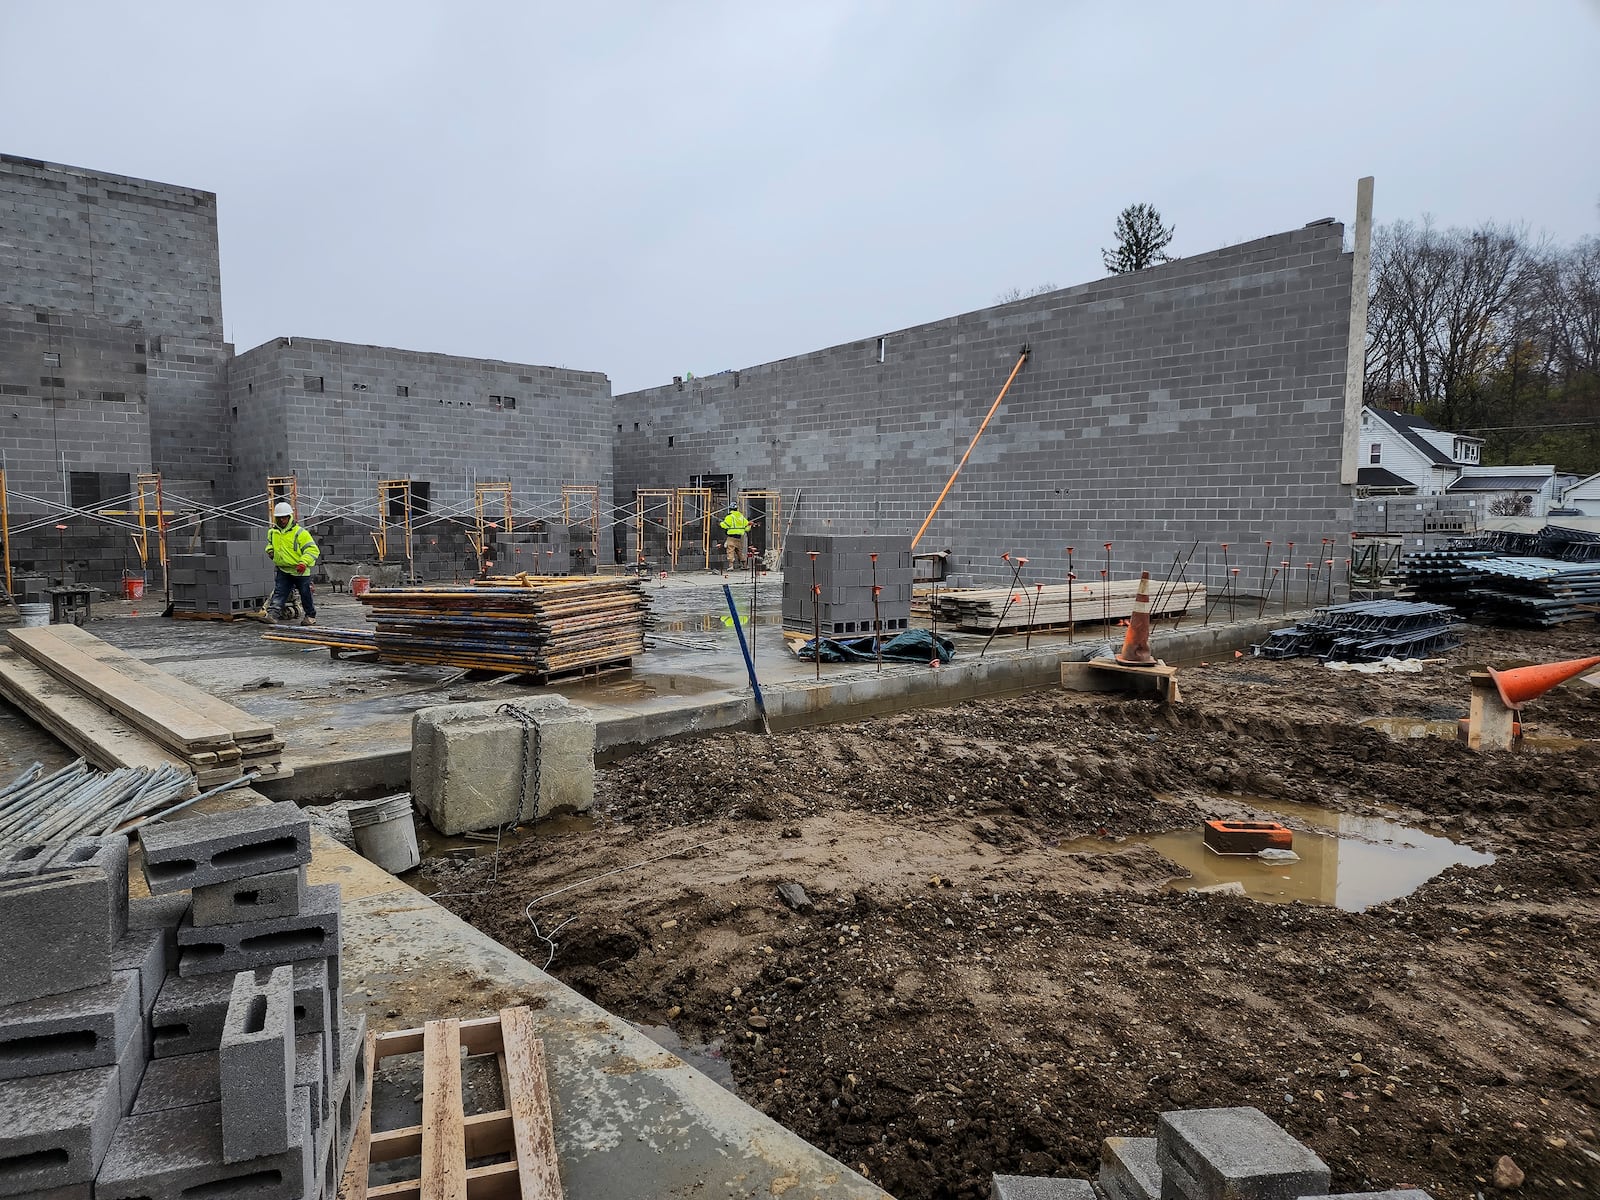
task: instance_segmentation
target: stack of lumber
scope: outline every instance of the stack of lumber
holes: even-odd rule
[[[627,666],[642,651],[649,610],[640,580],[630,577],[579,578],[525,575],[476,581],[469,587],[371,589],[361,599],[371,610],[374,630],[304,629],[266,634],[268,640],[328,646],[335,649],[372,649],[384,660],[533,675],[544,679],[586,669]]]
[[[100,769],[175,764],[192,770],[200,787],[209,788],[255,771],[261,779],[285,778],[291,772],[280,763],[283,746],[271,724],[178,679],[74,626],[11,629],[7,636],[11,649],[0,653],[0,693]]]
[[[931,614],[942,626],[977,632],[1011,633],[1122,620],[1131,615],[1139,584],[1136,580],[1048,585],[1039,590],[1034,587],[971,589],[939,593],[929,599]],[[1204,609],[1206,590],[1202,584],[1184,582],[1170,583],[1163,588],[1151,582],[1152,617],[1179,615]]]

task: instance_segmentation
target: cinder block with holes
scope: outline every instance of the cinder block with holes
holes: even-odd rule
[[[231,1200],[299,1200],[308,1193],[307,1180],[315,1150],[307,1136],[309,1096],[302,1092],[293,1107],[289,1147],[281,1153],[233,1164],[224,1162],[220,1103],[164,1110],[128,1117],[120,1123],[95,1181],[95,1200],[146,1200],[151,1197],[225,1195]]]
[[[114,1065],[18,1079],[0,1085],[0,1196],[36,1196],[50,1189],[91,1183],[110,1143],[123,1110],[118,1066]]]
[[[224,972],[187,978],[169,974],[163,983],[151,1015],[153,1058],[160,1059],[213,1051],[219,1047],[234,978]],[[331,997],[328,982],[331,960],[309,960],[292,964],[294,983],[294,1013],[296,1037],[330,1029]],[[264,982],[270,967],[256,970],[257,979]]]
[[[140,829],[146,880],[152,894],[166,894],[294,868],[309,863],[311,857],[309,821],[293,802],[278,803],[153,824]]]
[[[128,858],[125,838],[76,838],[57,850],[23,846],[0,870],[0,998],[1,1005],[82,989],[106,982],[110,977],[114,947],[126,932],[128,917]]]
[[[272,971],[265,983],[258,983],[254,972],[240,971],[235,978],[219,1051],[219,1067],[223,1154],[225,1162],[236,1163],[286,1152],[290,1143],[295,1085],[295,1058],[292,1010],[293,982],[291,969],[286,966]]]
[[[132,971],[114,974],[108,982],[73,992],[26,1001],[0,1008],[0,1081],[113,1065],[130,1038],[142,1030],[139,981]]]
[[[220,1070],[218,1053],[212,1051],[153,1060],[147,1065],[131,1111],[132,1115],[220,1102]]]
[[[1259,1110],[1249,1107],[1228,1108],[1172,1111],[1159,1114],[1157,1125],[1157,1163],[1162,1173],[1162,1200],[1298,1200],[1303,1196],[1326,1195],[1331,1173],[1324,1162]]]
[[[190,919],[193,925],[202,927],[298,915],[306,886],[305,867],[300,867],[247,877],[193,889]]]
[[[181,976],[234,972],[338,955],[339,949],[340,888],[335,883],[307,888],[300,915],[224,926],[197,927],[186,921],[176,932],[180,949],[179,972]]]

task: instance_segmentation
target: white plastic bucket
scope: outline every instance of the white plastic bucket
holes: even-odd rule
[[[50,625],[51,613],[51,605],[47,603],[38,603],[28,604],[18,604],[21,627],[43,627]]]
[[[411,797],[407,793],[379,800],[351,804],[347,810],[356,844],[362,855],[392,874],[398,874],[416,867],[421,862],[412,815]]]

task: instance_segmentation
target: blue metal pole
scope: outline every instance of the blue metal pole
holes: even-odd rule
[[[724,583],[723,590],[747,669],[759,715],[765,732],[770,736],[771,731],[754,665],[730,585]]]

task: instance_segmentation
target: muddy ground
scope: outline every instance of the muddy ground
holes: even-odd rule
[[[1497,1159],[1508,1154],[1526,1175],[1521,1195],[1600,1193],[1600,1081],[1595,1052],[1600,1005],[1600,688],[1575,680],[1526,710],[1556,750],[1480,757],[1445,739],[1396,740],[1360,723],[1384,715],[1439,721],[1466,714],[1468,665],[1576,657],[1600,651],[1600,630],[1588,623],[1548,632],[1471,630],[1467,646],[1418,675],[1342,676],[1305,661],[1230,660],[1184,670],[1182,706],[1047,693],[766,737],[734,732],[656,747],[602,771],[593,831],[528,841],[501,853],[499,882],[480,895],[444,899],[471,922],[542,965],[573,986],[624,1017],[723,1048],[744,1098],[903,1199],[987,1196],[991,1172],[1092,1176],[1103,1136],[1151,1134],[1156,1111],[1174,1107],[1256,1105],[1329,1162],[1336,1191],[1416,1185],[1445,1200],[1493,1191]],[[1114,840],[1250,810],[1250,796],[1392,815],[1498,856],[1487,868],[1453,867],[1408,897],[1361,912],[1173,891],[1174,866],[1151,849]],[[453,892],[487,886],[482,862],[436,866]],[[801,883],[815,908],[795,913],[777,900],[776,884]],[[1070,853],[1061,846],[1086,836],[1103,839],[1107,853]]]

